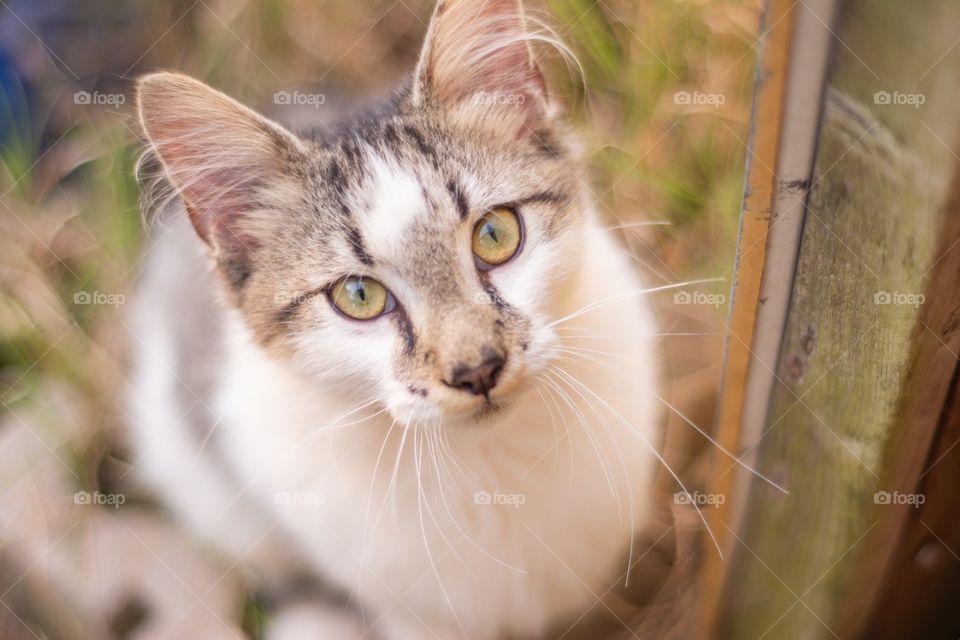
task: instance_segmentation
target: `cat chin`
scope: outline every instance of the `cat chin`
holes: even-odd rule
[[[514,403],[509,401],[500,400],[498,401],[486,402],[477,409],[471,412],[463,414],[455,414],[448,416],[444,423],[445,425],[453,427],[474,428],[480,427],[487,428],[492,426],[498,421],[508,414]]]
[[[466,428],[489,427],[509,414],[514,406],[519,392],[512,392],[501,397],[469,404],[473,406],[443,407],[435,403],[419,402],[413,405],[405,402],[395,407],[387,406],[392,419],[405,428]]]
[[[471,428],[490,425],[493,421],[502,416],[509,410],[509,403],[499,402],[483,404],[471,410],[460,410],[456,411],[444,410],[436,406],[395,409],[389,410],[392,419],[398,424],[408,429],[422,428],[426,429],[441,428]]]

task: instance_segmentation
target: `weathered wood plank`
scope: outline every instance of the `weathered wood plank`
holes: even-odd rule
[[[885,511],[873,502],[886,468],[898,453],[891,451],[918,351],[917,329],[930,270],[938,258],[937,241],[944,231],[943,209],[956,160],[950,145],[958,140],[960,120],[956,107],[960,93],[960,52],[952,49],[960,22],[960,4],[948,0],[890,3],[848,0],[841,15],[802,242],[765,434],[758,447],[757,469],[791,491],[787,497],[760,480],[751,480],[746,510],[726,576],[717,638],[827,638],[837,636],[856,581],[865,549],[878,548],[872,533],[878,526],[896,532],[894,510]],[[915,446],[925,453],[937,424],[924,423]],[[950,375],[949,364],[938,354],[925,376]],[[843,637],[855,636],[860,629],[855,621],[844,625]]]
[[[905,530],[897,539],[893,555],[881,584],[879,596],[872,606],[868,607],[863,636],[872,640],[899,640],[903,638],[956,639],[960,633],[960,611],[956,606],[960,585],[960,520],[957,516],[957,489],[960,483],[960,378],[954,377],[946,414],[917,486],[911,490],[913,495],[922,496],[922,504],[906,505]]]
[[[895,429],[887,450],[882,486],[883,492],[922,495],[923,505],[899,504],[877,505],[875,517],[879,523],[864,543],[852,598],[845,612],[841,629],[868,629],[867,638],[901,638],[906,629],[914,629],[917,637],[957,638],[960,633],[960,612],[950,603],[960,586],[960,559],[955,563],[951,551],[960,555],[960,521],[957,517],[956,487],[960,486],[960,379],[958,375],[960,344],[960,287],[957,282],[960,267],[960,170],[953,177],[952,196],[943,211],[944,222],[934,265],[930,268],[923,307],[913,334],[913,352],[905,378]],[[952,623],[955,632],[946,632]]]
[[[741,438],[741,427],[744,410],[746,384],[754,338],[754,324],[760,300],[762,275],[766,257],[767,236],[776,190],[775,169],[780,142],[788,60],[796,3],[791,0],[770,0],[761,20],[757,78],[758,87],[755,99],[745,192],[733,285],[736,294],[732,299],[725,349],[725,363],[718,409],[717,440],[726,451],[736,451]],[[703,541],[705,545],[716,545],[719,549],[709,548],[705,554],[702,572],[702,634],[710,638],[719,611],[720,587],[724,583],[727,566],[720,554],[732,546],[726,523],[739,517],[725,500],[708,514],[711,539]],[[732,494],[734,476],[716,474],[712,480],[711,492],[725,496]],[[728,466],[732,460],[717,451],[715,455],[714,467]]]

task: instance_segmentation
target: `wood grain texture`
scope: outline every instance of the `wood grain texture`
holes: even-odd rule
[[[757,79],[758,83],[753,116],[750,153],[748,157],[744,200],[733,285],[735,292],[728,322],[721,393],[718,404],[717,440],[726,451],[736,451],[741,438],[740,430],[744,408],[744,394],[750,363],[757,309],[760,302],[761,283],[766,254],[767,238],[777,183],[775,169],[782,128],[783,104],[796,3],[791,0],[770,0],[761,21]],[[714,625],[718,619],[721,590],[728,566],[720,554],[730,550],[734,544],[728,523],[733,518],[732,505],[725,500],[708,513],[708,523],[712,536],[703,542],[707,546],[701,576],[701,633],[708,638],[714,636]],[[734,476],[717,474],[712,480],[711,492],[725,497],[732,495]],[[731,459],[719,449],[714,452],[713,466],[717,468],[729,466]]]
[[[892,3],[848,0],[840,20],[801,249],[765,434],[759,446],[757,469],[791,491],[786,497],[759,480],[751,481],[747,511],[728,570],[717,637],[736,639],[858,637],[861,629],[849,613],[854,589],[879,552],[897,540],[875,541],[878,527],[896,533],[899,509],[874,503],[888,469],[899,457],[926,459],[946,390],[936,377],[951,377],[952,365],[940,352],[921,354],[918,334],[930,272],[941,255],[950,180],[957,160],[950,145],[959,138],[960,58],[954,48],[960,5],[946,0]],[[907,454],[891,448],[903,438],[901,414],[911,385],[926,384],[924,417],[911,425],[918,430]]]
[[[954,376],[946,413],[917,486],[911,490],[913,495],[923,496],[923,503],[907,507],[903,534],[897,537],[890,563],[881,582],[879,596],[869,611],[862,637],[878,640],[898,640],[902,638],[916,638],[952,640],[960,636],[960,609],[956,607],[957,595],[960,591],[960,521],[957,517],[957,489],[960,483],[960,377]]]
[[[956,518],[957,489],[960,485],[960,447],[955,446],[960,435],[960,378],[957,373],[960,340],[960,172],[955,171],[950,199],[944,208],[934,264],[929,269],[924,304],[911,338],[913,351],[905,377],[900,405],[884,464],[882,491],[924,496],[924,505],[877,505],[875,516],[878,524],[864,543],[854,585],[840,626],[850,635],[865,628],[869,638],[897,638],[896,632],[916,628],[918,637],[955,639],[960,633],[960,624],[951,632],[946,630],[960,619],[960,611],[933,593],[940,592],[953,599],[960,574],[960,557],[951,557],[950,550],[960,548],[960,520]],[[940,558],[931,566],[930,558]]]

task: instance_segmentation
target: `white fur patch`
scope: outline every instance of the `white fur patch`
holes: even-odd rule
[[[361,401],[320,393],[312,383],[292,375],[234,333],[213,407],[218,416],[221,451],[239,476],[238,492],[271,509],[263,524],[290,535],[303,563],[351,594],[372,620],[381,620],[373,632],[390,639],[467,637],[478,640],[542,634],[550,622],[590,607],[626,567],[625,547],[649,514],[659,417],[652,349],[655,325],[644,302],[636,301],[582,315],[570,324],[579,332],[611,338],[590,341],[590,349],[619,354],[632,364],[628,370],[585,360],[567,363],[535,392],[519,397],[513,410],[483,430],[450,428],[444,435],[450,453],[439,463],[435,443],[424,431],[399,429],[370,396]],[[570,313],[590,302],[641,286],[624,259],[600,230],[587,231],[583,278],[559,313]],[[172,505],[195,505],[197,493],[178,462],[185,456],[167,450],[166,474],[154,482]],[[221,542],[235,537],[234,524],[223,518],[224,507],[213,504],[198,514],[208,519],[193,525],[206,532],[222,526]],[[150,436],[172,426],[145,422],[136,442],[141,453],[152,448]],[[381,330],[374,325],[363,325],[366,340]],[[538,266],[520,261],[516,265],[538,271]],[[522,303],[524,296],[515,289],[509,294]],[[345,347],[358,342],[344,337]],[[158,363],[163,354],[150,353]],[[142,389],[144,403],[152,398]]]
[[[373,209],[361,215],[361,233],[369,253],[376,258],[389,258],[397,253],[398,241],[409,228],[414,219],[423,212],[427,204],[424,200],[422,188],[416,177],[392,163],[388,163],[380,156],[371,152],[367,158],[373,177],[371,191],[372,195]]]

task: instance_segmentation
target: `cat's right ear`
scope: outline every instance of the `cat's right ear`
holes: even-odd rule
[[[270,235],[277,216],[300,200],[302,185],[297,183],[290,168],[307,155],[302,142],[292,134],[229,97],[188,76],[171,73],[156,73],[140,78],[137,90],[137,107],[141,126],[168,179],[182,197],[193,226],[221,264],[242,269],[258,246]]]
[[[518,135],[536,128],[544,121],[548,111],[548,97],[544,79],[531,48],[531,42],[545,39],[543,35],[529,34],[521,0],[439,0],[433,15],[415,75],[412,96],[415,105],[438,104],[453,110],[458,110],[467,118],[495,120],[499,128],[513,128]]]

